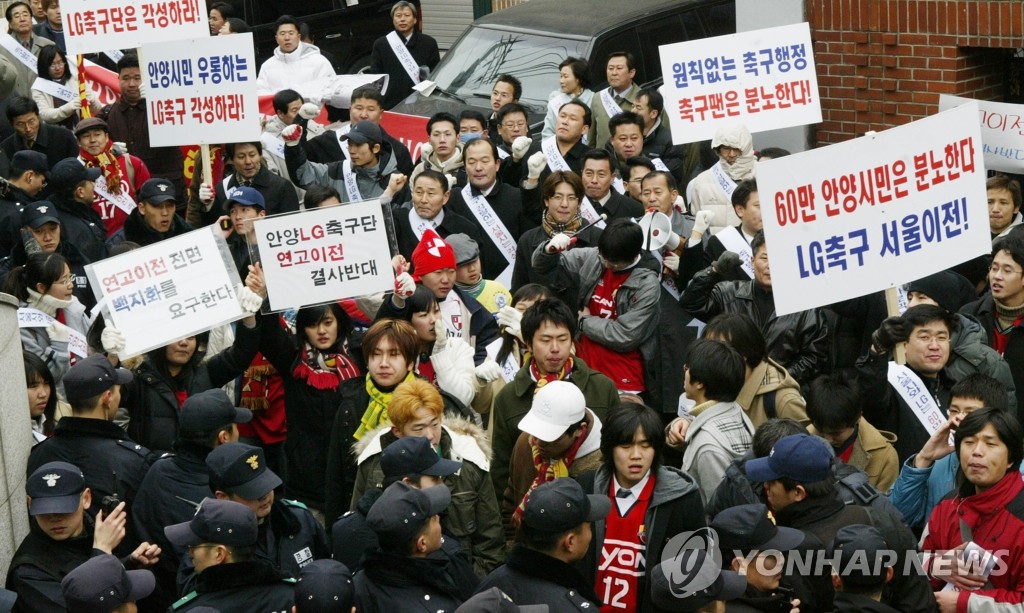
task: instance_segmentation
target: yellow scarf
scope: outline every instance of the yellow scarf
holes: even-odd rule
[[[384,393],[377,389],[369,373],[366,374],[366,389],[370,399],[368,406],[361,419],[361,423],[354,435],[355,440],[359,440],[368,432],[389,421],[387,410],[392,398],[393,392]],[[416,377],[414,372],[409,372],[402,383],[412,380]]]

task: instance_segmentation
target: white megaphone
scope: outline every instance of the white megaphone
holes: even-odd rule
[[[660,212],[654,211],[645,214],[638,223],[644,233],[644,238],[643,249],[650,251],[657,251],[661,249],[669,242],[672,230],[670,217]]]

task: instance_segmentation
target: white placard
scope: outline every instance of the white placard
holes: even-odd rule
[[[169,146],[258,141],[261,135],[259,104],[256,82],[257,70],[251,32],[229,36],[206,37],[201,40],[186,40],[144,45],[142,56],[142,76],[147,89],[146,103],[151,146]]]
[[[107,323],[118,328],[125,336],[126,346],[123,358],[137,355],[245,316],[234,291],[240,280],[226,243],[217,226],[210,226],[111,258],[87,265],[85,269],[97,300],[104,303]]]
[[[898,127],[835,145],[756,164],[776,312],[781,315],[837,302],[893,287],[936,273],[991,250],[980,130],[976,104],[969,104]]]
[[[256,219],[253,224],[272,312],[393,290],[395,277],[391,265],[390,240],[380,199],[349,203],[339,206],[278,215]]]
[[[1015,173],[1024,173],[1024,109],[1024,105],[975,100],[942,94],[939,100],[939,110],[944,111],[963,104],[974,102],[978,104],[985,165],[985,169]]]
[[[187,39],[205,39],[204,43],[213,40],[209,34],[208,13],[205,0],[64,0],[61,5],[67,54],[70,58],[80,54],[105,52],[112,49],[136,48],[146,44]]]
[[[809,25],[805,22],[789,25],[659,46],[664,84],[661,88],[674,142],[680,144],[712,138],[718,127],[727,124],[743,124],[752,132],[817,123],[822,119]]]

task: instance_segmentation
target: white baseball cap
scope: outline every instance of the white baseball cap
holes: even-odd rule
[[[569,427],[582,421],[586,414],[586,402],[583,394],[577,386],[565,381],[553,381],[542,386],[533,397],[531,409],[518,424],[519,429],[544,442],[551,442],[562,436]]]

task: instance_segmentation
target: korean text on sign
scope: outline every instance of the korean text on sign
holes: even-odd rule
[[[808,24],[792,25],[660,46],[662,74],[664,79],[665,113],[669,118],[674,138],[677,143],[709,139],[722,124],[743,123],[753,132],[821,122],[820,104]]]
[[[61,5],[66,45],[69,55],[101,52],[112,49],[136,48],[145,44],[189,38],[209,37],[206,3],[196,0],[65,0]]]
[[[255,63],[251,32],[230,39],[217,37],[146,45],[143,49],[142,77],[147,89],[147,98],[150,141],[153,146],[185,145],[196,142],[211,143],[254,141],[259,139],[260,131],[257,89],[255,84],[258,67]]]
[[[335,207],[281,215],[259,219],[254,223],[260,260],[262,264],[272,311],[281,310],[385,291],[393,288],[394,276],[390,263],[391,253],[385,213],[377,199]]]
[[[198,230],[86,266],[86,273],[109,322],[122,331],[127,339],[126,356],[136,355],[244,316],[234,292],[240,281],[223,236],[212,227]]]
[[[951,267],[990,250],[990,239],[985,198],[985,178],[976,105],[966,105],[886,132],[768,162],[757,164],[758,185],[765,212],[764,221],[777,314],[784,314],[828,304],[894,287]]]
[[[979,120],[981,128],[985,169],[1016,173],[1024,173],[1024,110],[1024,105],[984,101],[976,101],[979,108]],[[941,111],[972,102],[971,99],[942,94],[939,100],[939,110]]]

